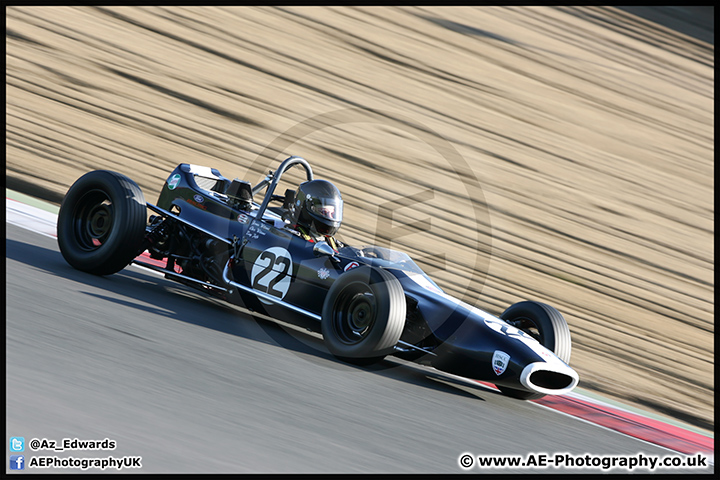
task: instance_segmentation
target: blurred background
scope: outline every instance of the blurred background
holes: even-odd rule
[[[341,237],[350,244],[383,243],[412,254],[443,289],[497,315],[517,300],[532,299],[555,305],[567,319],[573,335],[572,363],[581,376],[581,387],[714,430],[714,11],[712,7],[655,7],[251,8],[7,7],[6,14],[6,186],[59,204],[70,185],[87,170],[108,169],[127,174],[140,185],[148,201],[154,203],[169,172],[180,162],[216,167],[225,177],[256,181],[290,154],[309,159],[318,178],[330,179],[341,189],[346,205]]]

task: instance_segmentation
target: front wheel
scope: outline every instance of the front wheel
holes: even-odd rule
[[[400,337],[404,328],[406,312],[406,303],[403,289],[398,279],[386,270],[370,266],[360,266],[341,274],[328,291],[323,307],[321,327],[325,343],[331,353],[344,361],[360,365],[365,365],[382,360],[384,356],[392,352]]]
[[[118,272],[130,263],[139,252],[144,237],[147,217],[145,200],[142,192],[134,181],[119,173],[102,170],[87,173],[81,177],[71,186],[62,202],[58,216],[57,232],[60,251],[67,262],[76,269],[96,275],[108,275]]]
[[[532,301],[524,301],[512,305],[506,309],[500,317],[509,324],[530,335],[551,351],[565,363],[569,364],[571,352],[571,338],[568,324],[560,312],[552,306],[543,303]],[[519,390],[497,385],[504,394],[518,399],[529,400],[543,398],[545,394]]]

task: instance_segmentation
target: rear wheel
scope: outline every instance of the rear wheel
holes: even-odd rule
[[[360,365],[366,365],[378,362],[391,352],[397,343],[404,328],[406,312],[406,303],[403,289],[399,281],[390,273],[385,270],[370,266],[360,266],[341,274],[328,291],[323,307],[321,328],[325,343],[331,353],[344,361]]]
[[[57,232],[60,251],[67,262],[76,269],[98,275],[108,275],[118,272],[131,262],[139,252],[144,237],[147,217],[145,200],[141,190],[135,182],[123,175],[115,172],[100,170],[87,173],[81,177],[71,186],[62,202],[58,216]]]
[[[547,304],[531,301],[524,301],[512,305],[506,309],[500,317],[509,324],[530,335],[537,340],[544,346],[555,353],[564,363],[569,364],[571,352],[571,341],[570,332],[567,322],[557,309]],[[545,394],[514,389],[497,385],[499,389],[506,395],[516,398],[527,400],[542,398]]]

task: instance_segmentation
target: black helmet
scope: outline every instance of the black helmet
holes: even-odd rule
[[[339,190],[331,183],[325,180],[313,180],[299,184],[291,210],[291,218],[292,222],[322,235],[334,235],[338,230],[341,224],[342,218],[343,202]]]

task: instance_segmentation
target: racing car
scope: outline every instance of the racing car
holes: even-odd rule
[[[290,168],[300,167],[306,179],[297,187],[314,180],[311,165],[302,157],[290,156],[255,185],[245,180],[229,180],[213,168],[185,163],[176,166],[164,183],[156,205],[147,202],[137,183],[123,174],[101,169],[84,174],[70,187],[58,213],[57,236],[61,254],[73,268],[96,275],[111,275],[133,263],[161,272],[165,277],[242,307],[320,333],[329,352],[342,361],[369,366],[390,355],[429,366],[459,376],[494,384],[506,395],[524,400],[569,392],[578,384],[578,374],[570,367],[571,341],[568,323],[556,308],[536,301],[524,301],[511,305],[498,317],[445,293],[407,254],[384,247],[338,245],[334,247],[323,241],[310,241],[289,228],[289,213],[300,204],[294,189],[287,189],[284,195],[275,194],[279,181]]]

